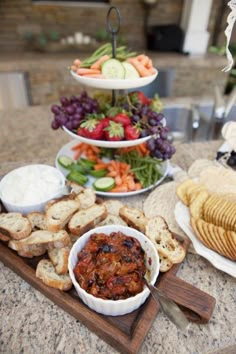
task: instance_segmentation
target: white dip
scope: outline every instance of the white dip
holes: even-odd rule
[[[50,199],[50,198],[55,197],[59,189],[64,186],[64,180],[59,171],[58,171],[53,167],[45,165],[28,165],[14,170],[4,177],[0,185],[0,196],[7,202],[22,206],[36,204],[43,202]]]

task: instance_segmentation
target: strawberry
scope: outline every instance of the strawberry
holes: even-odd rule
[[[123,126],[119,123],[114,122],[111,120],[106,128],[104,128],[104,135],[106,140],[111,141],[119,141],[123,140],[124,136],[124,130]]]
[[[129,125],[125,127],[125,136],[126,140],[134,140],[139,138],[140,136],[140,129],[138,127],[131,125]]]
[[[77,134],[90,139],[101,140],[103,139],[103,128],[104,128],[102,123],[96,119],[93,118],[83,122],[80,126],[78,130],[77,129]]]
[[[100,120],[100,121],[103,125],[104,129],[105,128],[109,125],[110,121],[112,118],[110,117],[106,117]]]
[[[140,91],[134,91],[130,93],[129,92],[129,96],[128,94],[130,100],[133,105],[139,104],[143,105],[147,105],[149,104],[151,100],[147,97],[146,97],[144,93]]]
[[[124,127],[125,127],[131,124],[131,120],[129,116],[127,114],[123,113],[119,113],[117,114],[113,117],[113,121],[117,123],[119,123]]]

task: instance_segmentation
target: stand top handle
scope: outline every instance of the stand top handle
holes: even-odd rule
[[[118,8],[114,6],[113,6],[108,10],[107,17],[107,31],[113,35],[111,36],[117,35],[120,29],[121,16],[120,12]],[[117,19],[117,23],[115,27],[111,25],[111,14],[113,10],[116,12]]]

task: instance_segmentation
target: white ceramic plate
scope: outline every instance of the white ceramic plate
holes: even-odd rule
[[[151,138],[151,136],[148,136],[143,138],[132,140],[116,141],[112,141],[98,140],[86,138],[76,134],[69,130],[65,127],[63,127],[63,130],[72,137],[77,140],[83,142],[87,144],[96,146],[100,147],[115,148],[121,148],[134,146],[139,145],[143,143]]]
[[[236,278],[236,263],[222,256],[216,252],[208,248],[196,237],[194,232],[190,224],[190,216],[188,208],[182,203],[178,201],[175,208],[175,217],[177,222],[182,229],[190,239],[192,241],[195,251],[200,255],[206,259],[216,268]]]
[[[160,184],[164,179],[167,175],[169,170],[169,161],[164,161],[161,165],[161,167],[162,177],[157,181],[155,185],[150,185],[149,187],[136,191],[119,193],[105,192],[96,191],[96,194],[101,196],[118,197],[122,197],[131,196],[146,192],[147,191]],[[74,155],[74,153],[71,149],[74,145],[78,144],[78,140],[73,140],[67,144],[62,147],[57,154],[55,162],[56,168],[61,171],[64,175],[65,176],[67,176],[68,172],[68,170],[62,167],[57,161],[59,156],[64,155],[69,157],[73,159]],[[92,185],[95,180],[96,179],[92,176],[88,176],[89,178],[88,182],[86,183],[85,187],[92,187]],[[110,161],[107,158],[106,161]]]
[[[138,88],[149,84],[154,81],[158,74],[158,73],[157,69],[155,74],[147,77],[142,77],[135,79],[106,79],[90,78],[77,75],[75,72],[71,71],[71,74],[75,80],[77,80],[80,84],[91,87],[95,88],[106,89],[121,89],[119,90],[125,89]]]

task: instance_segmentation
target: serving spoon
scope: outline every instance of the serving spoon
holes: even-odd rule
[[[170,321],[183,331],[186,329],[189,324],[189,322],[184,314],[176,304],[175,302],[171,300],[168,296],[163,293],[154,286],[150,284],[146,278],[142,278],[145,284],[148,288],[150,290],[151,294],[155,300],[156,301],[160,304],[161,308]]]

